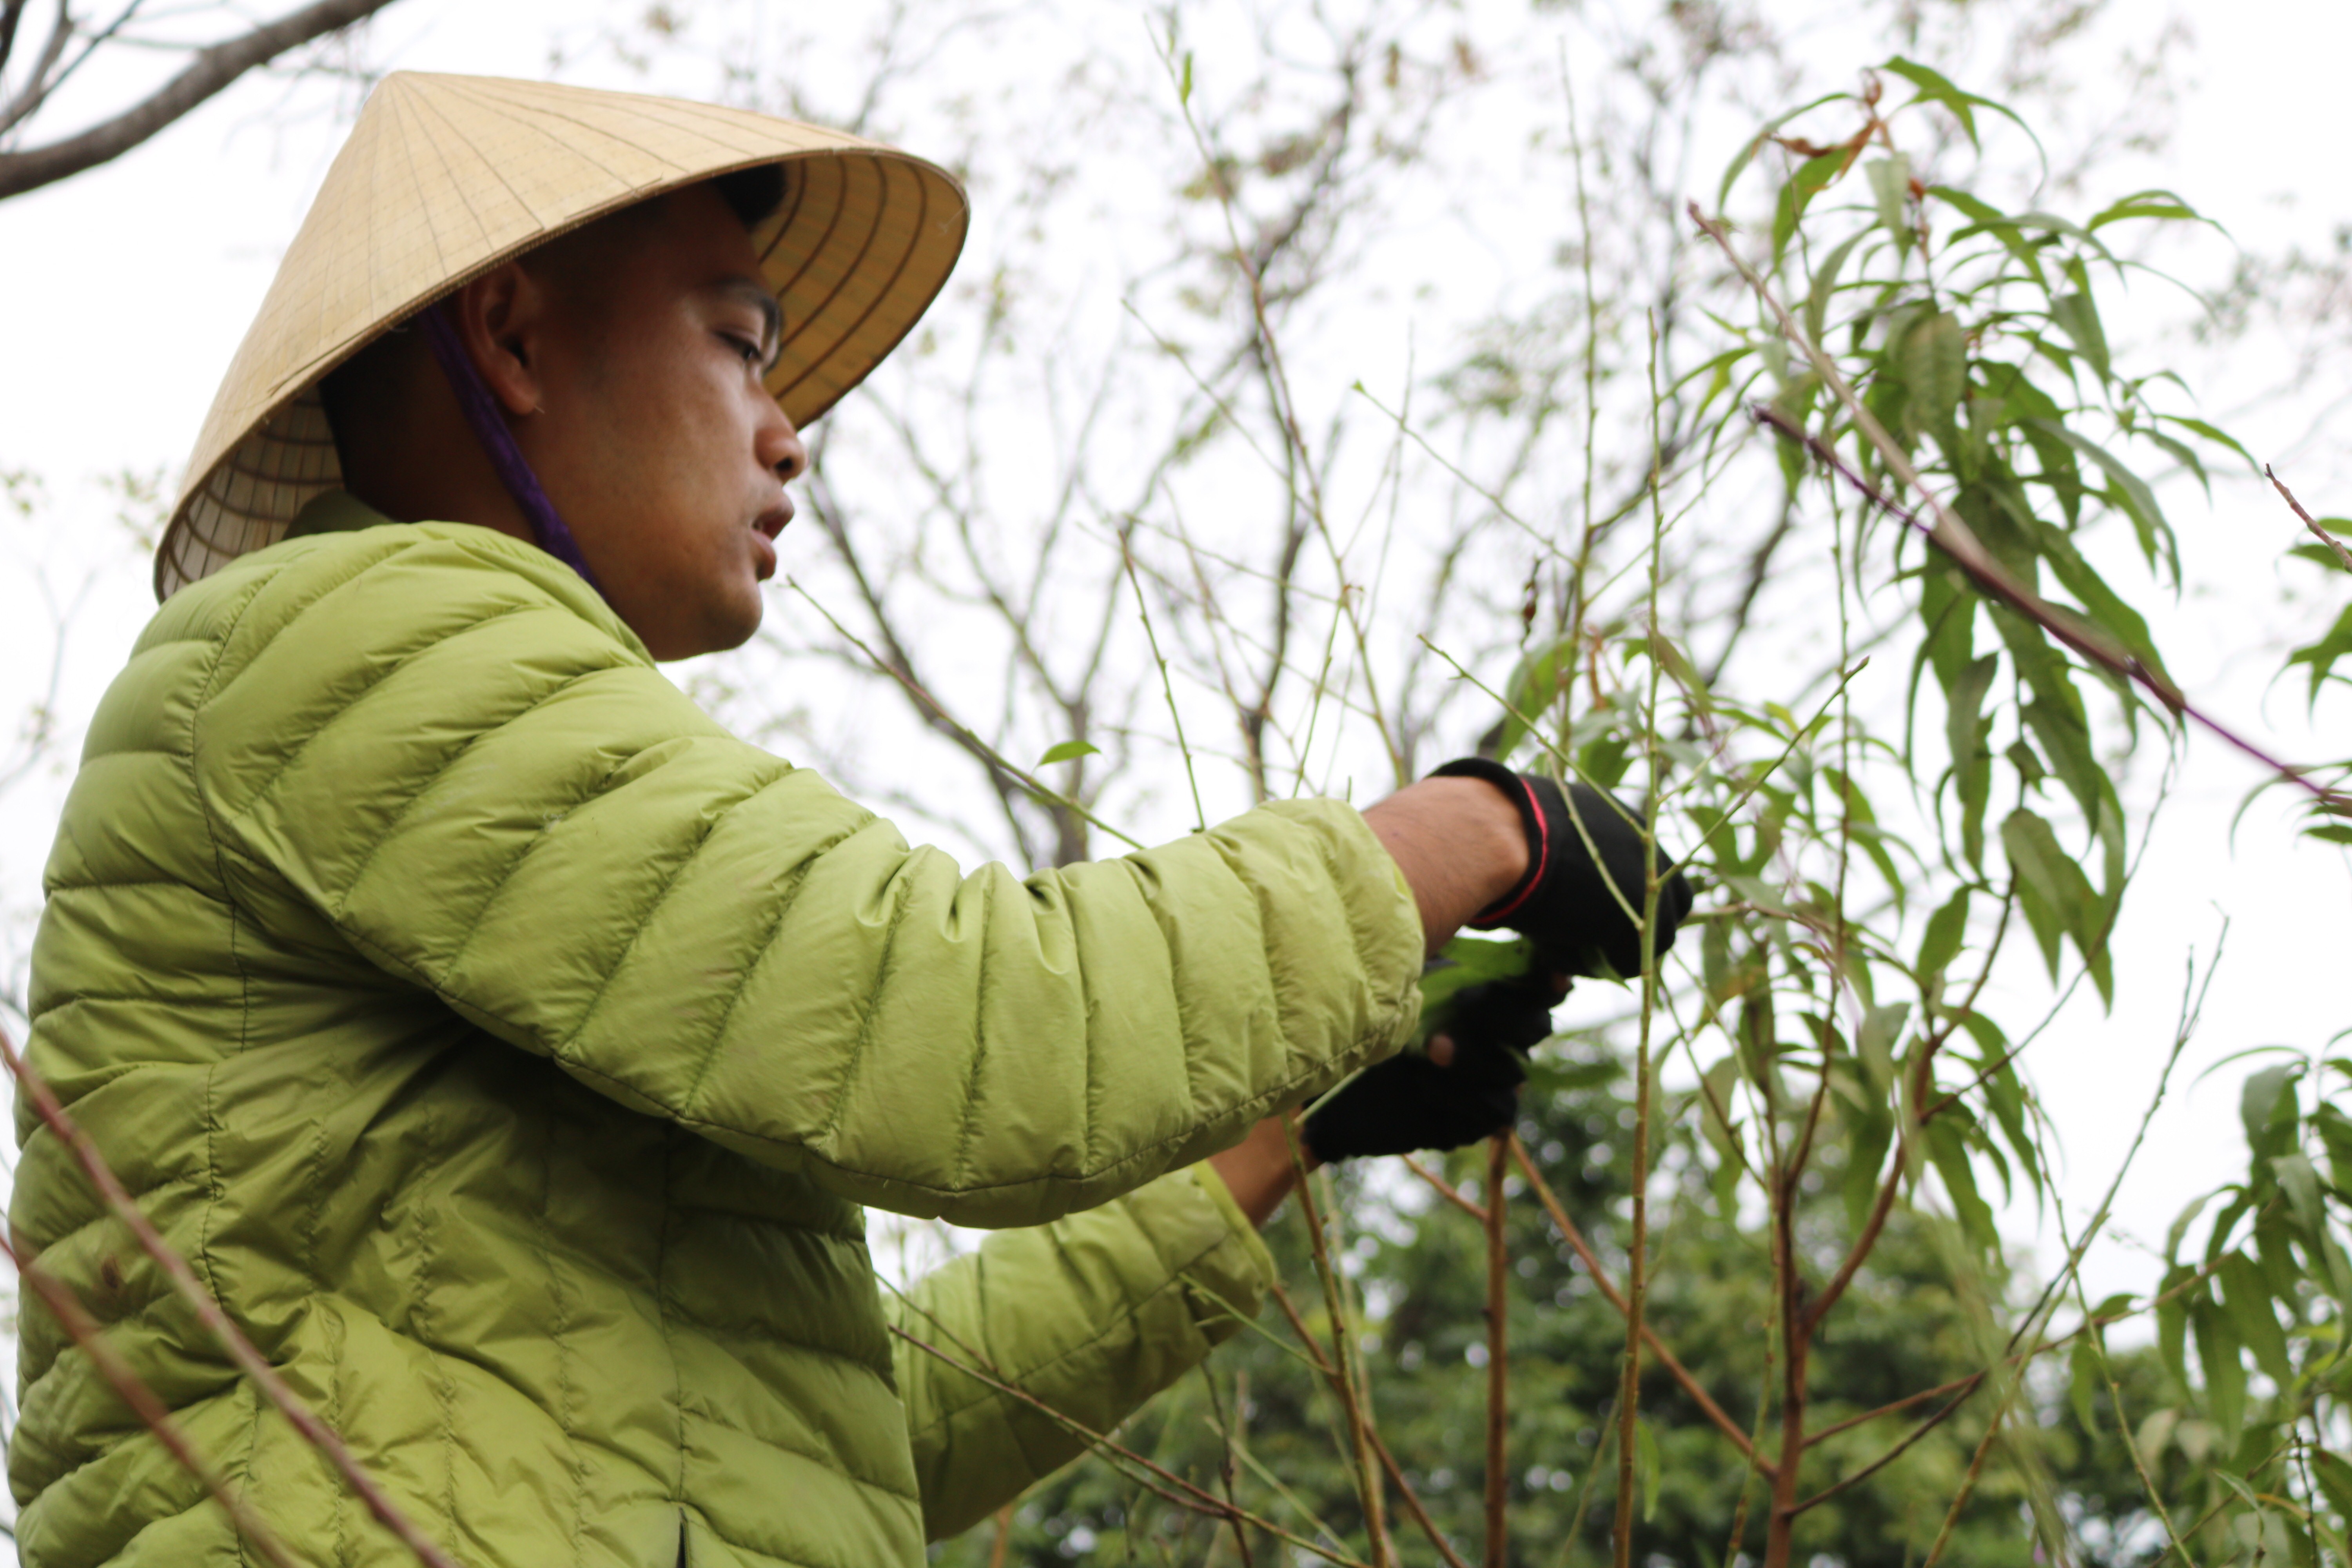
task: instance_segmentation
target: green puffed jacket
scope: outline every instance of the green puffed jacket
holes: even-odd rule
[[[1330,802],[1281,803],[1149,853],[1022,878],[994,865],[967,875],[802,771],[731,737],[682,696],[595,595],[551,557],[487,529],[383,523],[345,499],[335,531],[284,542],[177,594],[157,616],[97,712],[53,852],[34,959],[32,1056],[156,1222],[260,1347],[424,1528],[469,1568],[908,1565],[1077,1451],[1049,1420],[892,1336],[892,1323],[1102,1429],[1195,1363],[1258,1302],[1265,1254],[1212,1173],[1184,1167],[1406,1038],[1418,1008],[1419,921],[1393,866],[1354,811]],[[385,1565],[409,1560],[219,1353],[22,1104],[12,1223],[307,1563]],[[29,1568],[188,1568],[247,1562],[224,1517],[127,1412],[47,1312],[26,1302],[10,1472]],[[1007,1230],[909,1294],[885,1301],[869,1264],[860,1205]]]

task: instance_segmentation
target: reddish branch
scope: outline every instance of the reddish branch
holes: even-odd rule
[[[16,1268],[22,1282],[35,1292],[128,1406],[173,1458],[213,1495],[251,1544],[274,1568],[294,1568],[293,1560],[274,1534],[229,1484],[228,1479],[173,1420],[168,1408],[105,1339],[100,1328],[68,1287],[18,1252],[8,1239],[0,1237],[0,1249]]]
[[[131,1197],[86,1133],[70,1117],[49,1086],[21,1056],[5,1032],[0,1032],[0,1056],[49,1131],[68,1148],[98,1193],[240,1370],[310,1444],[320,1449],[371,1511],[427,1568],[454,1568],[457,1566],[410,1521],[360,1465],[341,1438],[310,1409],[222,1310],[183,1258],[163,1238]]]
[[[118,115],[76,135],[18,153],[0,153],[0,200],[67,178],[106,162],[139,145],[225,89],[238,77],[289,49],[360,21],[380,10],[391,0],[320,0],[241,36],[199,50],[188,67],[163,87]],[[25,90],[38,97],[48,85],[37,77]],[[60,34],[70,25],[60,17]]]
[[[2051,637],[2102,668],[2144,689],[2171,713],[2186,718],[2308,795],[2335,816],[2352,816],[2352,797],[2312,780],[2306,770],[2280,759],[2193,704],[2166,678],[2138,658],[2116,647],[2104,630],[2048,603],[2010,577],[1970,535],[1964,539],[1947,525],[1958,522],[1930,498],[1939,520],[1933,526],[1871,484],[1826,443],[1768,405],[1750,405],[1750,417],[1804,447],[1873,505],[1919,535],[1959,567],[1981,592],[2036,623]]]
[[[1922,537],[1962,570],[1981,591],[2034,623],[2050,637],[2085,659],[2150,693],[2168,712],[2191,720],[2311,796],[2335,815],[2352,816],[2352,798],[2315,782],[2303,770],[2276,758],[2190,703],[2168,678],[2123,647],[2105,628],[2049,603],[2003,568],[1966,523],[1932,494],[1904,451],[1860,401],[1835,363],[1808,338],[1763,279],[1738,255],[1722,224],[1707,218],[1694,201],[1687,208],[1690,216],[1720,249],[1773,316],[1783,336],[1808,359],[1863,436],[1879,453],[1891,475],[1924,498],[1932,523],[1897,503],[1861,476],[1828,444],[1769,405],[1750,405],[1750,417],[1800,444],[1843,479],[1872,504]]]

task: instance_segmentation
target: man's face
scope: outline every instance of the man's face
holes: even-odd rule
[[[546,269],[545,316],[527,347],[540,406],[514,425],[518,444],[590,562],[612,606],[661,659],[738,647],[756,630],[763,612],[760,584],[776,570],[775,537],[793,514],[782,481],[804,470],[808,457],[793,426],[761,384],[777,337],[773,309],[745,227],[713,190],[699,186],[672,195],[643,221],[626,222],[613,237]]]

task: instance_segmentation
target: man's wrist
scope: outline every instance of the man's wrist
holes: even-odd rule
[[[1520,874],[1495,898],[1481,906],[1467,922],[1481,930],[1502,924],[1527,903],[1545,877],[1551,855],[1548,822],[1530,780],[1492,759],[1471,755],[1446,763],[1432,772],[1431,778],[1464,778],[1482,781],[1502,795],[1513,808],[1520,830]]]
[[[1527,837],[1510,796],[1486,778],[1448,776],[1423,779],[1366,810],[1364,817],[1396,862],[1419,906],[1428,951],[1433,954],[1450,940],[1457,928],[1511,891],[1526,875],[1529,860]]]

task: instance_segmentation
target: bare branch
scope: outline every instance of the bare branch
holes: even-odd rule
[[[152,94],[115,117],[74,136],[20,153],[0,154],[0,200],[78,174],[134,148],[227,87],[241,75],[291,48],[367,18],[392,0],[317,0],[312,4],[242,36],[202,49],[187,68]],[[47,89],[40,70],[26,89],[32,103],[11,110],[20,120],[37,107]]]
[[[49,34],[24,87],[6,104],[0,104],[0,133],[5,133],[31,114],[46,98],[52,75],[69,45],[73,31],[68,0],[59,0]]]

